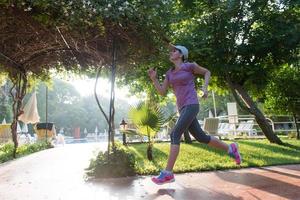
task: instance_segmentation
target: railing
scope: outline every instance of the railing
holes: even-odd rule
[[[293,121],[275,121],[270,118],[271,117],[266,117],[266,118],[271,126],[273,131],[276,132],[292,132],[297,131],[295,126],[295,122]],[[229,124],[235,124],[235,126],[240,125],[238,124],[242,121],[247,121],[252,120],[254,121],[254,125],[258,125],[258,123],[256,121],[254,116],[252,115],[229,115],[231,116],[226,115],[224,116],[219,116],[217,117],[221,120],[219,121],[229,121],[229,118],[235,118],[236,116],[236,122],[232,122]],[[290,126],[286,129],[287,128],[278,128],[278,125],[283,125],[284,127],[284,124],[288,124]],[[296,123],[300,125],[300,121],[296,121],[298,122]],[[279,117],[277,116],[272,116],[275,117]],[[289,117],[291,116],[287,116],[285,117]]]

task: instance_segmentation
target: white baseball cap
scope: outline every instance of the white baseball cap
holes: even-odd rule
[[[188,59],[188,49],[184,46],[180,45],[176,45],[170,44],[169,47],[170,45],[170,49],[178,49],[181,53],[183,55],[183,59],[186,60]]]

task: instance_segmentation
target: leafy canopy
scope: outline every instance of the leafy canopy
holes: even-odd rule
[[[279,70],[275,73],[273,73],[273,78],[268,85],[266,89],[266,100],[265,104],[267,108],[273,112],[280,114],[291,114],[295,115],[300,116],[300,89],[299,91],[300,85],[300,70],[295,67],[289,65],[285,65]]]

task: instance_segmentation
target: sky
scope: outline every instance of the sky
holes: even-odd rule
[[[94,95],[94,91],[95,79],[77,79],[79,78],[68,81],[76,88],[76,90],[79,92],[81,96],[85,96]],[[132,105],[138,102],[139,100],[136,96],[132,95],[130,95],[129,90],[127,87],[117,88],[117,85],[115,85],[115,91],[116,99],[121,99],[127,101],[128,103]],[[110,86],[111,88],[110,82],[106,79],[99,78],[97,86],[97,94],[105,97],[110,98]]]

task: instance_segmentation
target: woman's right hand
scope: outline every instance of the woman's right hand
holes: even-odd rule
[[[156,79],[157,72],[155,72],[157,71],[152,68],[151,67],[148,71],[148,74],[150,78],[152,81]]]

